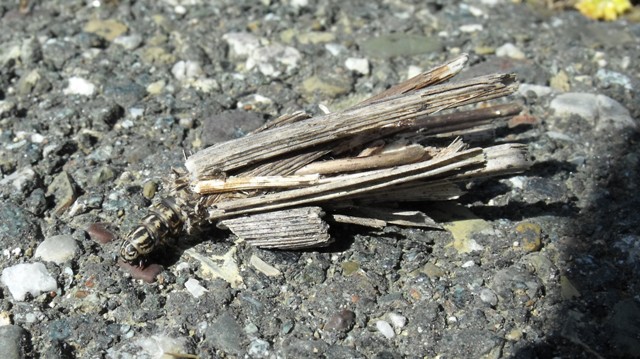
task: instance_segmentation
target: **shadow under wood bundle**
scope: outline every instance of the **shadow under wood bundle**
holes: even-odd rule
[[[149,214],[126,238],[121,248],[121,258],[129,262],[137,262],[173,237],[209,222],[230,230],[249,244],[267,248],[296,249],[325,246],[330,242],[327,220],[382,228],[388,224],[429,227],[438,227],[437,223],[419,211],[398,211],[386,203],[456,199],[461,193],[459,183],[476,178],[521,172],[529,167],[524,145],[506,144],[470,148],[458,137],[494,128],[500,120],[522,111],[516,103],[473,108],[469,105],[509,95],[518,88],[514,75],[494,74],[457,82],[445,82],[461,70],[469,57],[462,55],[438,67],[417,76],[346,110],[315,117],[299,112],[282,116],[242,138],[213,145],[188,157],[185,162],[186,171],[176,171],[172,183],[172,195],[152,207]]]

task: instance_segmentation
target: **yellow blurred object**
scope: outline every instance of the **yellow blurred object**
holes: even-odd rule
[[[632,7],[630,0],[581,0],[574,6],[584,15],[593,19],[603,19],[608,21],[617,19],[618,16]]]

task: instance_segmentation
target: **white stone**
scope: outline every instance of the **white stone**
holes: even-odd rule
[[[505,0],[480,0],[481,3],[485,5],[491,6],[495,6],[497,5],[505,2]]]
[[[23,301],[27,293],[31,293],[33,296],[37,296],[44,292],[57,290],[57,285],[56,281],[49,273],[43,263],[38,262],[36,263],[25,263],[6,268],[2,272],[2,281],[8,288],[14,299],[18,301]]]
[[[394,338],[395,334],[395,333],[391,325],[387,322],[383,320],[378,320],[376,323],[376,327],[381,334],[388,339]]]
[[[467,268],[475,266],[475,262],[472,260],[466,262],[461,265],[462,268]]]
[[[495,52],[496,56],[501,57],[507,57],[515,59],[521,60],[526,58],[525,53],[513,44],[511,43],[505,43],[505,44],[497,48]]]
[[[144,114],[144,108],[136,107],[132,107],[131,109],[130,107],[128,111],[131,118],[136,119],[142,117]]]
[[[342,53],[347,51],[346,47],[340,44],[332,43],[328,43],[324,45],[325,49],[333,56],[337,56]]]
[[[30,167],[24,167],[1,179],[0,180],[0,186],[4,186],[10,183],[18,192],[23,192],[27,185],[34,180],[35,176],[35,171]]]
[[[153,336],[136,339],[135,342],[142,352],[138,352],[136,357],[145,358],[157,358],[174,357],[173,353],[189,353],[188,343],[188,339],[184,338],[175,338],[164,335],[151,335]],[[124,358],[127,356],[118,355],[113,355],[112,357]],[[119,354],[114,351],[113,354]]]
[[[627,90],[632,91],[633,87],[631,78],[621,73],[609,70],[603,69],[602,68],[597,71],[596,76],[602,83],[608,86],[615,84],[619,85],[623,87]]]
[[[209,291],[201,285],[200,285],[199,281],[193,278],[191,278],[186,281],[184,285],[187,290],[193,297],[198,298],[205,294],[205,293]]]
[[[295,8],[307,7],[309,3],[309,0],[290,0],[290,5]]]
[[[172,66],[171,72],[176,79],[182,82],[192,81],[203,75],[203,72],[200,63],[193,61],[179,61]]]
[[[37,144],[44,142],[45,137],[42,135],[37,133],[33,133],[30,137],[31,142],[35,143],[39,143]]]
[[[192,87],[196,89],[205,93],[209,93],[215,90],[219,90],[220,86],[216,80],[212,78],[197,78],[191,85]]]
[[[468,24],[466,25],[462,25],[459,29],[461,32],[468,33],[478,32],[483,30],[483,25],[481,24]]]
[[[130,35],[124,35],[116,37],[112,42],[121,46],[127,50],[134,50],[138,48],[141,44],[143,40],[141,35],[137,34]]]
[[[61,264],[73,258],[74,255],[78,248],[77,244],[74,238],[69,235],[56,235],[46,239],[36,248],[35,257],[47,261],[53,262],[57,264]]]
[[[478,17],[484,17],[486,16],[483,10],[477,7],[469,5],[467,9],[473,16]]]
[[[363,75],[368,75],[370,72],[370,64],[368,59],[364,58],[355,58],[351,57],[346,59],[345,63],[345,67],[350,70]]]
[[[403,328],[406,324],[407,322],[407,318],[399,314],[395,313],[388,313],[388,318],[391,322],[394,328],[399,329]]]
[[[14,110],[16,107],[15,103],[11,101],[5,100],[0,100],[0,115],[1,117],[3,113],[8,113]]]
[[[79,77],[72,77],[68,79],[68,86],[62,91],[66,95],[73,95],[92,96],[95,92],[96,86],[87,80],[83,78]]]
[[[532,84],[520,84],[518,88],[518,93],[523,96],[524,96],[530,91],[536,94],[538,97],[542,97],[550,94],[554,91],[551,87],[547,86]]]
[[[267,358],[269,354],[269,349],[270,345],[267,341],[260,339],[255,339],[251,341],[249,346],[248,353],[251,358]]]
[[[233,32],[231,33],[227,33],[222,36],[222,38],[229,46],[231,51],[231,55],[238,58],[244,58],[248,57],[251,52],[255,50],[261,46],[260,39],[256,36],[252,34],[244,32]]]
[[[251,52],[251,53],[247,59],[245,66],[248,71],[257,68],[263,75],[270,77],[279,77],[283,72],[289,72],[298,67],[302,57],[301,53],[295,48],[278,44],[274,44],[258,48]]]

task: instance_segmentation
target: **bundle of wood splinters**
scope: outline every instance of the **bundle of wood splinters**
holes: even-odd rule
[[[396,203],[405,202],[450,200],[462,195],[460,184],[473,179],[521,172],[530,166],[523,144],[504,144],[471,148],[460,139],[469,134],[494,128],[506,118],[519,113],[522,107],[513,103],[489,106],[483,102],[512,94],[517,88],[515,77],[509,74],[494,74],[457,82],[446,82],[463,68],[468,59],[467,54],[461,56],[404,82],[349,109],[314,117],[300,112],[279,117],[245,137],[213,145],[188,157],[185,162],[186,171],[176,171],[172,183],[172,195],[152,207],[148,216],[125,238],[120,256],[128,262],[138,261],[171,238],[210,222],[227,229],[250,244],[266,248],[295,249],[325,246],[331,242],[328,222],[341,222],[381,228],[389,224],[425,227],[439,226],[421,211],[399,211]],[[483,106],[467,106],[482,102]],[[464,110],[453,110],[464,106]]]

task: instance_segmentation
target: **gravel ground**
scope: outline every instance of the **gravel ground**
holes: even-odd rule
[[[305,357],[349,358],[460,357],[574,358],[637,357],[640,352],[640,224],[638,116],[640,25],[627,18],[602,24],[572,11],[552,11],[538,6],[504,1],[267,1],[50,1],[31,1],[21,10],[16,1],[0,3],[0,269],[0,358],[154,358],[166,353],[212,357],[290,358]],[[143,273],[130,272],[115,261],[118,244],[111,235],[131,229],[145,214],[145,208],[163,194],[163,178],[189,153],[216,142],[237,137],[279,114],[299,109],[319,113],[318,103],[338,110],[464,51],[471,55],[470,66],[462,76],[495,72],[516,72],[523,85],[516,99],[525,103],[530,115],[518,119],[526,125],[496,133],[496,140],[527,143],[535,163],[531,171],[519,176],[473,183],[459,203],[427,207],[450,231],[429,231],[392,227],[374,233],[350,227],[333,227],[338,243],[322,251],[294,252],[258,250],[237,242],[227,233],[211,229],[186,239]]]

